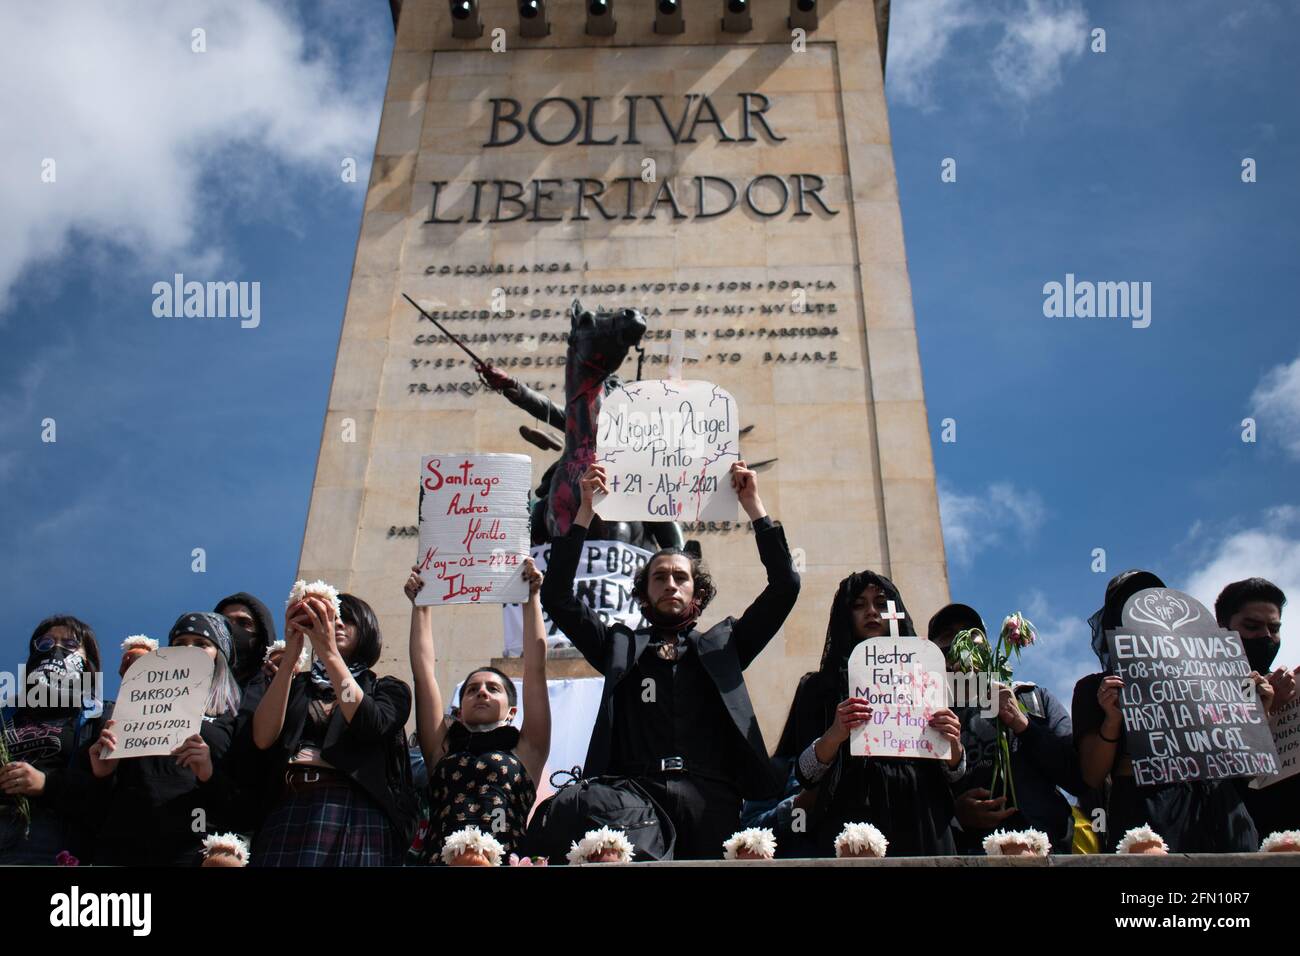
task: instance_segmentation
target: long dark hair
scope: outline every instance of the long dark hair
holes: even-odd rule
[[[861,642],[853,628],[852,609],[855,601],[869,585],[875,585],[905,616],[900,625],[900,636],[916,636],[915,628],[898,589],[889,578],[868,570],[849,575],[840,582],[833,600],[821,662],[817,671],[808,672],[801,678],[774,754],[779,757],[796,758],[809,744],[826,730],[836,707],[847,694],[847,663],[852,650]]]
[[[38,624],[29,641],[29,657],[26,665],[29,670],[35,667],[40,655],[35,648],[36,641],[54,628],[61,626],[66,628],[80,640],[88,671],[97,673],[102,669],[100,651],[93,628],[85,622],[75,617],[67,615],[56,615],[45,618]]]
[[[382,637],[377,617],[370,605],[363,600],[349,593],[341,593],[339,597],[342,622],[357,627],[357,641],[348,663],[360,663],[367,668],[372,668],[379,658],[382,650]]]

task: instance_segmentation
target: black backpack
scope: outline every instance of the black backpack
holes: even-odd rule
[[[675,841],[675,829],[672,821],[646,790],[630,778],[610,776],[581,779],[578,767],[571,771],[558,771],[551,776],[551,784],[560,788],[536,808],[522,842],[523,855],[547,857],[551,864],[565,864],[572,843],[581,840],[588,831],[604,827],[623,831],[635,848],[634,861],[672,860]],[[568,783],[557,783],[557,778],[569,777]]]

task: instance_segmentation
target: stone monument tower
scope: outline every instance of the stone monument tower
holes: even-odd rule
[[[596,0],[403,0],[300,560],[300,577],[321,577],[372,602],[387,638],[380,670],[405,675],[408,608],[401,586],[416,556],[417,478],[422,455],[436,451],[531,453],[536,480],[553,458],[520,438],[521,412],[481,386],[467,357],[402,298],[408,294],[485,360],[562,402],[567,307],[576,296],[589,306],[636,307],[647,316],[645,377],[663,377],[673,328],[687,334],[685,377],[716,382],[735,395],[744,426],[741,453],[751,463],[769,461],[759,472],[762,498],[797,550],[804,581],[800,601],[779,636],[746,674],[768,744],[774,745],[799,675],[817,665],[835,585],[850,571],[875,568],[896,580],[921,626],[948,598],[945,559],[883,83],[885,0]],[[684,528],[700,542],[721,594],[701,623],[740,613],[764,584],[752,537],[740,514],[734,522]],[[438,609],[434,627],[444,688],[503,651],[501,609],[465,605]],[[634,355],[620,373],[635,378]]]

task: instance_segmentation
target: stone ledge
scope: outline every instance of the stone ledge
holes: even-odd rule
[[[1161,856],[1101,854],[1058,856],[1043,858],[1006,858],[970,856],[936,857],[908,857],[876,859],[843,859],[799,858],[767,860],[645,862],[629,864],[588,864],[600,866],[667,867],[733,866],[760,867],[856,867],[899,868],[932,867],[952,869],[1019,867],[1042,868],[1104,868],[1277,867],[1300,866],[1300,853],[1237,853],[1233,854],[1173,854]]]

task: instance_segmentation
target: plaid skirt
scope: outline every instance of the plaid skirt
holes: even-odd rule
[[[251,851],[249,865],[265,867],[400,866],[405,849],[386,814],[367,794],[357,787],[345,785],[318,789],[290,796],[271,813],[257,834]]]

